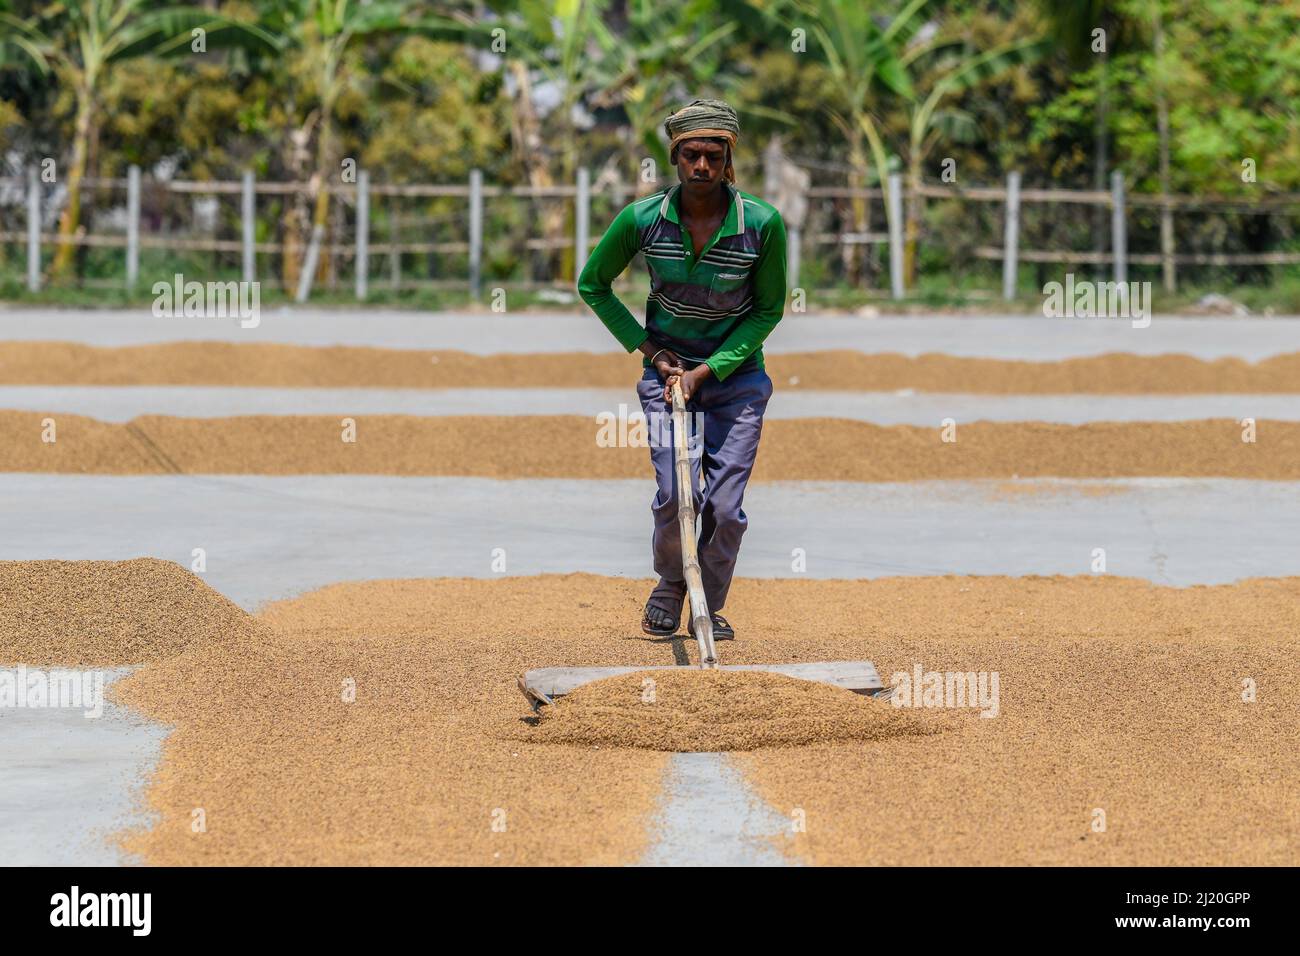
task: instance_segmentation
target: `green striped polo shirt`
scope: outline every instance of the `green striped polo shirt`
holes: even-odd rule
[[[674,351],[692,367],[705,361],[720,382],[735,372],[764,368],[761,344],[783,315],[786,296],[786,232],[780,213],[771,205],[724,182],[729,201],[728,211],[718,230],[696,258],[688,230],[681,226],[679,184],[624,206],[589,257],[578,282],[578,292],[629,354],[647,340]],[[612,291],[612,284],[638,252],[643,254],[651,280],[644,328]]]

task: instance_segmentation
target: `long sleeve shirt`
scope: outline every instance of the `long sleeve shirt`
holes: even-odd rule
[[[696,257],[690,234],[681,224],[679,184],[623,207],[592,253],[579,277],[578,292],[629,354],[649,339],[658,347],[670,349],[693,366],[704,361],[720,382],[735,372],[764,368],[761,344],[783,316],[786,298],[786,230],[779,212],[769,204],[724,183],[729,200],[726,216],[715,234]],[[643,327],[612,291],[612,284],[638,252],[643,254],[652,280]]]

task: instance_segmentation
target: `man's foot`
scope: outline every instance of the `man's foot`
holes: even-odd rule
[[[647,604],[643,617],[642,626],[643,632],[650,635],[660,637],[672,636],[678,629],[680,622],[680,612],[676,615],[665,609],[652,604]]]
[[[685,596],[685,582],[672,582],[662,579],[651,595],[644,610],[642,625],[643,632],[653,636],[662,637],[672,636],[679,628],[683,601]]]
[[[735,636],[734,628],[718,613],[711,614],[712,628],[714,640],[734,640]],[[691,623],[691,632],[694,636],[693,622]]]

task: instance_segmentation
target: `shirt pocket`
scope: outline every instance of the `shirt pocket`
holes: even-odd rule
[[[731,310],[739,307],[750,297],[751,291],[750,287],[751,267],[729,266],[716,273],[711,281],[707,298],[707,303],[710,308]]]

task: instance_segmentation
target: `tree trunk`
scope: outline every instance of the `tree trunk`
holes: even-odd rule
[[[562,102],[559,110],[566,128],[565,132],[559,136],[559,181],[566,186],[576,186],[577,157],[576,152],[576,130],[570,126],[574,103],[567,95]],[[575,201],[567,199],[553,199],[547,204],[546,233],[549,240],[560,241],[575,236]],[[578,279],[575,273],[576,249],[571,246],[554,246],[547,251],[547,274],[551,279],[559,278],[574,283]]]
[[[328,273],[326,280],[329,289],[333,290],[337,288],[340,269],[340,254],[339,247],[343,244],[344,238],[343,203],[338,202],[331,204],[329,212],[329,226],[326,236],[326,241],[329,247],[329,253],[326,258],[328,262]]]
[[[1109,191],[1108,148],[1109,91],[1109,51],[1103,47],[1099,75],[1099,87],[1094,129],[1094,191],[1105,192]],[[1093,209],[1093,246],[1096,253],[1103,254],[1107,251],[1110,232],[1110,214],[1107,206],[1098,203]],[[1097,278],[1102,280],[1108,267],[1099,262],[1094,268]]]
[[[850,137],[850,164],[849,185],[852,190],[866,189],[870,167],[859,124],[854,122]],[[858,245],[845,243],[841,245],[841,257],[847,282],[853,286],[859,285],[864,277]],[[851,214],[851,231],[857,233],[867,232],[867,213],[868,201],[864,196],[851,196],[849,207]]]
[[[301,191],[296,191],[286,197],[281,226],[282,240],[281,272],[283,289],[291,293],[297,288],[303,256],[303,236],[307,230],[309,218],[309,205],[308,194]],[[310,157],[308,145],[315,122],[314,112],[301,127],[289,131],[285,138],[287,153],[285,164],[294,183],[300,183],[308,178],[307,170]]]
[[[81,185],[85,175],[93,109],[93,102],[90,90],[84,86],[77,91],[77,105],[72,159],[67,179],[68,201],[60,218],[58,233],[60,240],[71,239],[80,229]],[[71,243],[60,241],[49,273],[53,280],[63,276],[72,260],[75,248]]]
[[[1170,178],[1169,163],[1169,116],[1163,74],[1164,32],[1159,0],[1154,5],[1154,41],[1156,61],[1156,97],[1159,144],[1159,176],[1161,200],[1160,225],[1163,283],[1166,292],[1174,293],[1176,286],[1172,211],[1169,201]]]
[[[547,154],[542,138],[540,124],[534,106],[530,80],[526,64],[518,60],[510,60],[509,67],[516,84],[512,128],[512,136],[517,156],[524,168],[530,185],[535,188],[551,187],[553,182],[547,163]],[[562,234],[564,211],[560,209],[557,223],[556,204],[534,199],[532,203],[534,210],[541,209],[543,214],[533,217],[542,222],[544,238],[554,238]],[[548,257],[545,251],[539,258],[544,264]]]
[[[311,235],[319,228],[324,236],[328,236],[330,203],[330,190],[329,185],[333,171],[328,155],[329,148],[325,143],[328,121],[322,128],[321,140],[316,171],[311,180],[314,204]],[[323,254],[317,261],[317,268],[314,282],[324,283],[329,277],[329,256]]]
[[[626,102],[624,107],[629,119],[629,129],[627,137],[627,163],[633,178],[633,196],[638,199],[654,192],[657,186],[657,181],[644,181],[641,172],[641,160],[645,154],[643,138],[646,117],[636,111],[628,109]],[[667,173],[671,182],[672,176],[672,168]]]
[[[918,150],[914,150],[909,160],[908,183],[908,197],[905,216],[904,273],[904,287],[908,289],[913,288],[915,276],[915,262],[922,208],[920,192],[921,178],[921,162]]]

